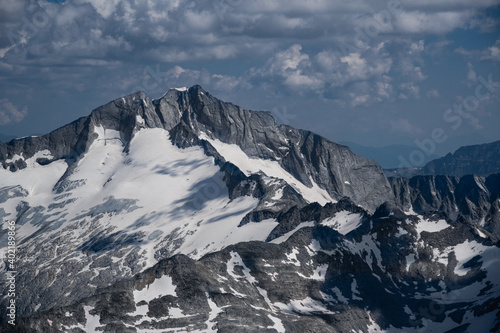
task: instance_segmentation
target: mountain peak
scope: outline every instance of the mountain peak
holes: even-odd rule
[[[185,89],[173,88],[160,98],[154,100],[141,91],[116,99],[92,111],[90,115],[35,140],[21,139],[8,144],[0,144],[0,163],[14,171],[26,167],[24,161],[40,151],[48,151],[51,157],[47,162],[64,159],[72,163],[83,156],[95,140],[120,143],[126,148],[136,134],[143,128],[158,128],[168,131],[170,139],[176,146],[186,148],[206,142],[216,151],[225,153],[224,159],[233,163],[242,171],[251,170],[247,174],[257,172],[286,178],[303,196],[310,196],[309,201],[324,204],[348,196],[356,203],[371,211],[385,201],[394,202],[392,190],[380,167],[373,161],[353,154],[347,147],[339,145],[311,132],[297,129],[287,126],[278,126],[270,112],[246,110],[234,104],[222,101],[211,95],[198,85]],[[266,162],[254,171],[252,164]],[[13,156],[21,156],[17,161],[12,160]]]

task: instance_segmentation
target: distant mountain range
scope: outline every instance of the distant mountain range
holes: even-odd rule
[[[486,177],[500,172],[500,140],[495,142],[461,147],[453,153],[449,153],[445,156],[431,161],[424,165],[423,167],[391,169],[384,169],[385,174],[390,177],[404,177],[408,178],[419,175],[444,175],[460,177],[467,175],[476,175]]]
[[[423,167],[420,174],[450,175],[460,177],[473,174],[481,176],[486,176],[500,172],[500,141],[495,142],[468,146],[461,147],[454,152],[442,157],[429,162]]]
[[[10,135],[5,135],[0,133],[0,142],[7,142],[11,140],[16,139],[16,136]]]
[[[401,156],[409,156],[412,151],[415,150],[415,147],[410,145],[390,145],[382,147],[371,147],[358,144],[351,142],[339,142],[349,147],[355,154],[376,160],[381,167],[385,169],[391,169],[400,167],[401,162],[398,157]],[[429,162],[440,157],[441,156],[434,154],[429,155],[425,155],[425,159],[423,163]]]

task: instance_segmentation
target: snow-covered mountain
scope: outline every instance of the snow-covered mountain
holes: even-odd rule
[[[349,149],[310,132],[276,124],[270,113],[249,111],[217,99],[197,85],[187,89],[172,89],[156,101],[140,92],[110,102],[85,117],[41,137],[28,137],[0,145],[0,219],[16,223],[17,258],[16,299],[18,326],[9,325],[4,311],[10,299],[5,290],[0,301],[1,329],[40,332],[185,332],[267,332],[408,331],[491,328],[498,324],[500,282],[494,271],[500,270],[498,235],[498,176],[473,181],[477,186],[468,193],[467,186],[454,200],[442,200],[442,193],[456,190],[456,185],[424,196],[428,205],[420,204],[424,186],[397,179],[388,180],[376,162],[353,154]],[[0,231],[0,245],[6,254],[8,231],[6,222]],[[481,208],[469,215],[459,204],[468,201]]]

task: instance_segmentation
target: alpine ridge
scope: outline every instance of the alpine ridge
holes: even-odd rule
[[[185,90],[171,89],[158,100],[153,100],[141,91],[111,102],[93,111],[89,117],[84,117],[45,136],[14,140],[7,144],[0,143],[0,161],[4,167],[14,171],[26,166],[25,160],[31,158],[36,152],[49,150],[52,160],[67,159],[71,162],[84,154],[97,135],[94,129],[98,127],[118,133],[116,137],[109,140],[119,140],[126,146],[136,132],[143,128],[161,128],[169,131],[174,144],[183,148],[200,144],[204,140],[207,144],[236,145],[250,158],[259,158],[273,161],[307,187],[316,185],[325,190],[323,202],[339,199],[347,195],[358,204],[372,210],[382,203],[391,199],[392,194],[390,186],[381,169],[376,162],[353,154],[348,147],[336,144],[311,132],[296,129],[283,125],[278,126],[270,112],[258,112],[244,110],[230,103],[223,102],[215,98],[197,85]],[[49,163],[49,159],[37,157],[38,162]],[[15,158],[22,153],[24,158]]]

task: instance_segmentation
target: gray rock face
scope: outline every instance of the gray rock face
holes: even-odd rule
[[[12,159],[16,154],[26,159],[31,157],[37,152],[44,150],[49,150],[53,156],[53,160],[61,159],[65,159],[69,161],[75,160],[81,154],[85,152],[88,142],[89,117],[84,117],[41,137],[29,137],[13,140],[7,143],[0,142],[0,162],[4,168],[13,171],[27,167],[23,160],[19,160],[12,162],[7,162],[7,160]],[[50,161],[42,160],[42,164]]]
[[[328,189],[329,194],[334,198],[339,199],[345,196],[350,198],[358,204],[372,211],[382,203],[386,201],[393,201],[393,195],[380,167],[375,161],[353,154],[348,147],[334,143],[311,132],[299,130],[286,126],[279,126],[290,142],[299,144],[290,145],[290,150],[281,160],[283,167],[307,185],[309,176],[321,187]]]
[[[478,145],[465,146],[460,148],[453,153],[450,153],[443,157],[432,161],[426,164],[422,169],[420,173],[426,175],[426,174],[439,175],[451,175],[460,177],[473,174],[486,177],[488,175],[500,172],[500,141]]]
[[[250,157],[265,159],[276,161],[287,171],[307,186],[312,186],[311,179],[337,200],[347,195],[357,204],[372,210],[385,201],[393,201],[393,194],[380,166],[374,161],[353,154],[348,147],[336,144],[316,134],[282,125],[278,127],[270,112],[257,112],[244,110],[230,103],[225,103],[215,98],[198,86],[194,86],[186,92],[175,92],[178,96],[179,113],[183,115],[180,123],[173,128],[173,132],[181,131],[177,143],[182,146],[193,136],[185,132],[191,132],[197,136],[202,133],[228,144],[236,144]],[[172,90],[164,98],[172,99]]]

